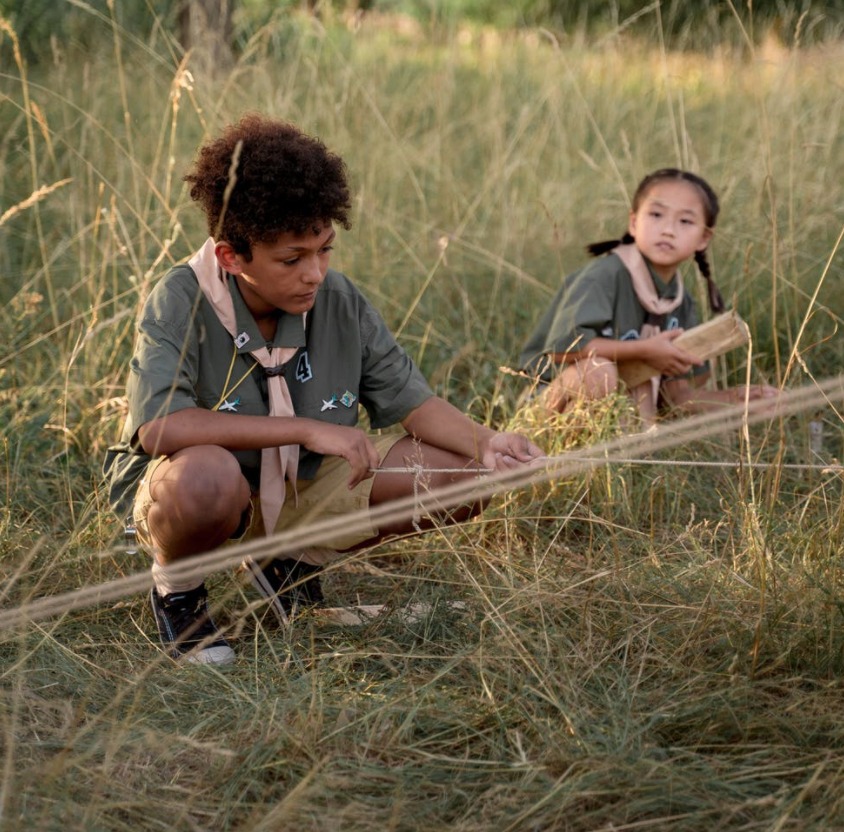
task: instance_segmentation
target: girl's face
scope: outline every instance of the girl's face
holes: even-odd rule
[[[643,197],[636,211],[631,211],[628,230],[635,239],[637,247],[651,264],[655,272],[666,281],[672,278],[679,264],[706,248],[712,236],[712,231],[706,225],[705,208],[702,196],[694,184],[681,180],[657,181]]]

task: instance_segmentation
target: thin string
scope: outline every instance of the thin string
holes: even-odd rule
[[[837,463],[824,464],[800,463],[773,463],[719,460],[713,461],[670,459],[627,458],[621,457],[609,459],[584,456],[583,461],[605,464],[634,464],[664,466],[743,468],[789,470],[819,470],[823,472],[831,472],[844,471],[844,465]],[[380,473],[399,473],[406,474],[427,473],[464,473],[469,472],[483,474],[493,473],[495,469],[481,468],[425,468],[419,465],[411,467],[369,468],[370,472],[376,475]],[[566,454],[554,456],[545,456],[538,458],[539,462],[555,463],[566,459]]]
[[[780,463],[749,462],[741,460],[731,461],[723,460],[711,461],[635,458],[620,457],[611,459],[591,457],[582,457],[583,461],[595,464],[625,464],[676,467],[720,468],[766,470],[820,471],[825,474],[844,472],[842,464]],[[408,474],[413,476],[413,507],[412,524],[415,531],[421,534],[421,512],[419,500],[419,487],[422,476],[437,473],[462,473],[493,474],[495,469],[483,468],[429,468],[417,464],[412,466],[372,468],[368,470],[374,475],[385,473],[400,474]],[[534,461],[555,464],[565,460],[564,455],[541,457]]]
[[[777,463],[751,462],[739,460],[733,462],[724,460],[712,461],[680,460],[662,460],[619,457],[611,460],[601,460],[608,464],[636,464],[660,466],[668,466],[734,468],[746,468],[762,470],[769,469],[803,471],[817,470],[826,473],[844,472],[844,465],[837,463],[828,464],[796,463]]]

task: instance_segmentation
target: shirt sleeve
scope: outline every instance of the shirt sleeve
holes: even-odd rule
[[[360,386],[361,401],[368,414],[373,428],[381,428],[400,422],[413,410],[434,394],[429,385],[406,351],[398,344],[378,312],[367,301],[361,313],[361,333],[363,342],[362,371]]]
[[[572,351],[581,350],[596,336],[613,337],[612,330],[616,314],[615,309],[618,280],[617,270],[613,268],[615,258],[602,258],[591,263],[578,274],[573,284],[568,315],[574,327],[567,348]]]
[[[130,407],[130,417],[133,428],[132,443],[136,440],[137,429],[145,423],[177,411],[197,406],[196,385],[198,374],[198,341],[194,327],[193,301],[171,292],[163,299],[164,292],[154,292],[146,304],[139,326],[139,332],[134,355],[131,361],[127,390]]]
[[[542,371],[545,356],[581,350],[594,338],[611,332],[615,311],[618,277],[614,261],[618,259],[606,257],[595,261],[567,277],[523,350],[521,364],[527,371]]]

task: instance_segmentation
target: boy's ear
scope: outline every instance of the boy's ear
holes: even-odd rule
[[[629,215],[628,228],[628,233],[635,238],[636,217],[636,213],[634,211],[630,211]]]
[[[225,271],[231,274],[240,274],[243,268],[243,261],[240,255],[237,254],[231,244],[224,241],[216,242],[215,249],[215,255],[219,265]]]

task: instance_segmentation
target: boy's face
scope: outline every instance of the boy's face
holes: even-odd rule
[[[278,309],[290,314],[301,314],[311,309],[329,266],[330,253],[336,233],[331,223],[316,222],[309,232],[300,235],[284,231],[274,242],[252,244],[252,259],[248,261],[242,255],[236,254],[227,242],[217,243],[216,254],[221,267],[235,276],[246,304],[256,318],[273,315]]]

